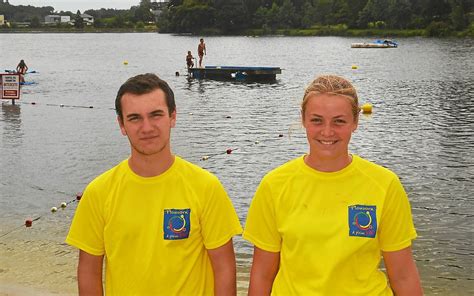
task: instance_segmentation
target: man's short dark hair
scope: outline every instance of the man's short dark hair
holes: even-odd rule
[[[169,111],[169,116],[175,111],[176,107],[174,96],[174,94],[167,82],[161,79],[156,75],[152,73],[145,73],[147,74],[142,74],[129,78],[126,82],[122,84],[118,91],[115,101],[115,107],[117,115],[123,120],[122,108],[121,103],[121,99],[124,94],[129,93],[137,95],[147,94],[157,89],[161,89],[165,94],[166,103]]]

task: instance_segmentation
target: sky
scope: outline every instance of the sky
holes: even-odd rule
[[[140,0],[9,0],[9,4],[17,6],[18,5],[29,5],[37,7],[50,6],[54,7],[55,11],[59,12],[60,10],[67,11],[76,12],[78,9],[82,12],[89,9],[111,8],[120,9],[128,9],[132,6],[136,6],[140,4]]]

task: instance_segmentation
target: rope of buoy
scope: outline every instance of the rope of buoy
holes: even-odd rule
[[[33,222],[40,220],[44,215],[42,216],[38,216],[32,219],[26,219],[24,223],[25,224],[23,224],[12,229],[1,235],[0,234],[0,238],[2,238],[18,229],[23,227],[27,227],[28,228],[33,226]],[[75,199],[71,200],[67,202],[62,202],[59,207],[62,209],[64,209],[70,204],[75,202],[79,202],[82,197],[82,192],[78,193],[77,192]],[[52,206],[51,211],[53,213],[57,212],[58,208],[57,207],[53,207]]]

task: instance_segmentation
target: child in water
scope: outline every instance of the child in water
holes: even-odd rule
[[[194,67],[194,63],[193,61],[194,57],[192,56],[191,51],[188,51],[188,53],[186,57],[186,62],[188,70],[189,68],[193,68]]]

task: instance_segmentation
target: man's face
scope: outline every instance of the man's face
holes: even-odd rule
[[[145,156],[158,155],[163,152],[170,152],[170,133],[176,122],[176,110],[169,116],[169,110],[166,103],[165,94],[161,89],[157,89],[149,93],[138,95],[129,93],[125,93],[122,97],[121,101],[123,121],[119,118],[118,119],[122,134],[128,137],[130,143],[132,148],[132,156]]]

